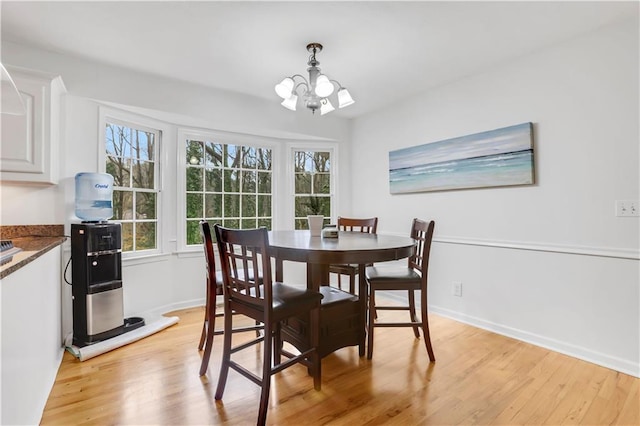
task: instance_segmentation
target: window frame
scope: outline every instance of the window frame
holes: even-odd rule
[[[331,207],[330,210],[329,223],[335,223],[339,209],[338,203],[339,199],[336,188],[339,177],[339,163],[338,144],[327,142],[313,142],[303,143],[288,143],[286,156],[287,162],[286,173],[288,197],[287,207],[288,217],[288,225],[287,229],[295,229],[295,200],[296,196],[295,187],[295,178],[294,157],[295,151],[303,151],[307,152],[314,151],[329,152],[331,164],[330,177],[330,191],[329,195]]]
[[[154,179],[155,191],[143,191],[147,192],[155,192],[156,196],[156,249],[137,250],[122,252],[123,260],[149,257],[161,255],[165,253],[166,222],[164,213],[163,192],[165,151],[165,138],[168,133],[168,127],[167,123],[122,110],[99,106],[99,140],[98,171],[106,174],[106,162],[107,158],[106,147],[106,124],[113,124],[119,125],[156,134],[156,139],[154,157]],[[114,222],[121,222],[110,218]]]
[[[186,150],[184,144],[186,140],[214,141],[223,145],[237,145],[271,149],[271,199],[271,213],[272,229],[277,229],[276,217],[280,209],[277,205],[278,195],[278,189],[281,179],[277,165],[280,161],[281,144],[277,139],[260,136],[214,130],[178,127],[176,142],[177,153],[176,158],[176,207],[177,245],[180,252],[202,251],[202,244],[187,245],[187,233],[185,224],[187,220],[186,203],[187,192],[186,187]]]

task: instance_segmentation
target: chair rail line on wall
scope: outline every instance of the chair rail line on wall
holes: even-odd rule
[[[480,246],[488,247],[523,250],[547,252],[578,255],[604,257],[625,259],[640,260],[640,250],[618,248],[600,247],[573,246],[569,245],[559,245],[544,243],[538,243],[507,241],[499,240],[475,239],[469,238],[440,236],[432,238],[434,243]]]

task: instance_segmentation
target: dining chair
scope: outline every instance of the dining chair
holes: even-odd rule
[[[409,257],[407,266],[377,264],[366,268],[365,273],[369,294],[367,336],[368,334],[367,351],[367,358],[371,360],[373,352],[374,328],[379,327],[412,327],[416,338],[420,338],[419,327],[422,328],[424,340],[430,361],[435,363],[435,358],[430,338],[427,308],[427,290],[430,249],[435,225],[435,221],[425,221],[414,218],[412,224],[410,236],[416,241],[416,249],[414,254]],[[377,291],[407,291],[408,305],[398,306],[377,304],[375,295]],[[409,310],[410,322],[381,322],[377,312],[385,310]],[[420,291],[421,320],[417,320],[414,291]]]
[[[199,343],[198,350],[204,350],[199,373],[201,377],[206,374],[210,358],[213,345],[214,335],[218,335],[223,334],[223,329],[215,330],[215,318],[224,316],[223,312],[216,312],[217,295],[223,295],[223,281],[222,272],[216,270],[216,265],[210,226],[206,219],[199,222],[205,257],[206,271],[206,286],[205,315]],[[243,332],[256,330],[257,334],[264,327],[258,323],[254,326],[249,326],[235,327],[231,332]],[[249,277],[253,279],[253,271],[249,271]],[[258,282],[261,283],[262,277],[258,274]],[[244,275],[244,269],[238,272]]]
[[[376,234],[378,219],[377,217],[367,218],[352,218],[338,217],[337,223],[337,227],[339,231],[358,232]],[[333,273],[337,274],[338,280],[338,288],[342,290],[341,281],[342,275],[349,275],[349,291],[351,294],[355,294],[355,278],[358,274],[358,264],[332,264],[329,268],[330,273]]]
[[[271,376],[297,363],[305,365],[313,377],[315,390],[321,390],[321,368],[320,357],[317,349],[319,344],[319,312],[322,297],[321,293],[272,281],[271,258],[269,250],[268,234],[266,228],[236,230],[214,225],[214,229],[219,251],[223,278],[224,322],[224,340],[222,361],[215,399],[220,401],[224,392],[229,370],[232,369],[262,387],[258,415],[258,424],[262,426],[266,422]],[[284,353],[281,348],[281,321],[299,315],[310,312],[311,318],[310,347],[298,354]],[[232,312],[240,313],[264,324],[264,333],[255,339],[232,346]],[[232,354],[262,342],[262,377],[259,376],[232,359]],[[240,269],[249,270],[262,272],[262,286],[248,275],[238,273]]]

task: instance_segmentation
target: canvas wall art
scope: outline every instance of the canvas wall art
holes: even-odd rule
[[[460,189],[534,184],[533,134],[532,123],[524,123],[503,128],[392,151],[389,152],[389,172],[390,190],[392,194]]]

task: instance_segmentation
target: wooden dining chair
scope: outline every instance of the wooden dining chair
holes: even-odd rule
[[[358,232],[376,234],[378,219],[377,217],[369,218],[352,218],[338,217],[337,223],[337,227],[339,231]],[[351,294],[355,294],[355,278],[358,274],[358,264],[332,264],[329,268],[330,273],[333,273],[337,274],[338,280],[338,288],[342,290],[341,281],[342,274],[349,276],[349,291]]]
[[[205,315],[199,343],[198,350],[204,350],[199,373],[201,377],[206,374],[212,350],[214,336],[223,334],[223,329],[215,329],[215,318],[224,316],[224,312],[216,312],[216,308],[217,296],[223,294],[223,281],[222,272],[216,270],[216,266],[211,231],[209,223],[203,220],[199,222],[201,236],[202,236],[206,268],[206,286]],[[250,326],[236,327],[231,331],[236,332],[254,331],[255,329],[257,333],[264,327],[257,322],[255,326]],[[249,271],[249,277],[253,279],[253,271]],[[258,275],[258,282],[261,283],[262,279],[261,275]],[[239,273],[244,275],[243,269]]]
[[[379,327],[412,327],[416,338],[420,338],[419,327],[422,328],[425,345],[431,362],[436,362],[430,338],[427,308],[427,292],[429,257],[432,239],[435,225],[435,221],[425,221],[415,218],[412,224],[410,236],[416,241],[416,252],[409,258],[407,267],[399,266],[379,265],[367,267],[365,273],[369,294],[368,319],[367,332],[368,336],[367,351],[367,358],[371,360],[373,352],[374,328]],[[375,295],[377,291],[407,291],[408,305],[401,306],[381,305],[376,304],[376,299]],[[376,314],[384,310],[409,310],[410,322],[380,322]],[[420,292],[421,319],[417,320],[414,294],[415,290]]]
[[[220,255],[223,278],[224,322],[224,343],[221,367],[215,399],[220,401],[224,392],[230,368],[262,387],[257,424],[262,425],[266,422],[271,376],[296,363],[301,363],[307,367],[312,375],[315,389],[320,391],[321,383],[321,368],[320,357],[317,349],[319,345],[319,313],[322,296],[319,292],[299,288],[272,281],[271,260],[267,228],[236,230],[213,225]],[[281,321],[310,312],[311,318],[310,348],[297,354],[284,354],[281,348]],[[264,334],[248,342],[232,346],[232,312],[240,313],[264,324]],[[261,377],[241,365],[233,359],[231,355],[261,342],[263,363]],[[262,286],[255,280],[237,272],[241,269],[250,269],[262,272]]]

